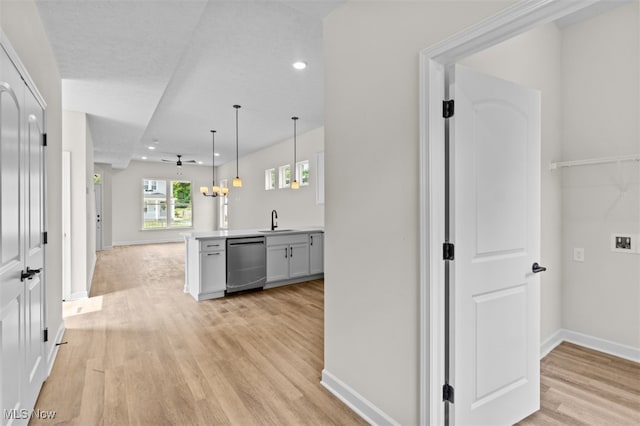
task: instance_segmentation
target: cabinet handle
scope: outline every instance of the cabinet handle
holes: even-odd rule
[[[310,236],[310,244],[312,247],[313,243],[313,236]]]
[[[285,248],[285,259],[288,258],[288,251],[286,247]]]
[[[222,254],[218,252],[216,253],[208,253],[207,256],[215,255],[219,255]]]
[[[290,247],[290,256],[292,259],[293,255],[293,247]]]
[[[220,247],[220,244],[216,244],[212,245],[207,245],[207,248],[214,247]]]

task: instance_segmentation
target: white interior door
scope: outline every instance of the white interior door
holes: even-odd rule
[[[22,100],[24,96],[24,88],[19,74],[5,55],[4,51],[0,49],[0,114],[0,307],[0,398],[3,410],[17,410],[22,408],[23,376],[24,335],[23,330],[25,306],[24,285],[20,277],[24,266],[24,254],[22,237],[24,232],[24,201],[22,197],[23,179],[22,157],[21,153],[22,147],[21,141],[22,133],[21,119],[23,115]],[[2,425],[8,420],[3,417]]]
[[[4,50],[0,48],[0,384],[0,400],[2,412],[2,424],[26,423],[28,419],[21,410],[28,410],[33,408],[45,376],[43,331],[45,327],[45,310],[44,306],[45,286],[44,260],[45,192],[45,154],[43,144],[44,110],[24,82]]]
[[[449,97],[455,100],[455,113],[450,122],[450,239],[455,245],[455,259],[450,264],[450,383],[455,391],[450,417],[452,424],[510,425],[539,410],[539,278],[532,270],[532,264],[539,261],[540,229],[540,92],[461,67],[457,65],[450,76]]]
[[[94,189],[96,212],[96,251],[103,250],[102,235],[102,184],[94,184]]]
[[[32,270],[40,271],[25,281],[25,350],[26,366],[24,403],[28,408],[34,405],[45,375],[43,331],[45,327],[44,308],[45,285],[44,280],[44,203],[45,149],[43,145],[44,123],[44,110],[28,89],[25,92],[24,108],[26,113],[24,138],[26,151],[25,172],[26,227],[24,240],[26,253],[26,266]]]
[[[71,297],[71,152],[63,150],[62,155],[62,241],[63,245],[62,250],[62,269],[63,291],[63,300],[69,300]]]

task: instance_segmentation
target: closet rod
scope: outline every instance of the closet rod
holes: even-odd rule
[[[640,162],[640,155],[625,155],[627,156],[606,157],[590,159],[579,160],[560,162],[550,163],[550,170],[555,170],[559,168],[568,167],[600,164],[613,163],[631,161],[635,161]]]

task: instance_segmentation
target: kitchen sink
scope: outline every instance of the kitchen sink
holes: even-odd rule
[[[258,232],[267,233],[277,233],[281,232],[294,231],[293,229],[277,229],[273,230],[261,230]]]

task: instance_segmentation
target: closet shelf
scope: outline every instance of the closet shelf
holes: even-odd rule
[[[565,167],[569,167],[589,165],[612,163],[624,162],[633,161],[640,162],[640,155],[630,155],[610,157],[605,157],[589,159],[569,161],[551,163],[549,167],[551,171],[554,170]]]

